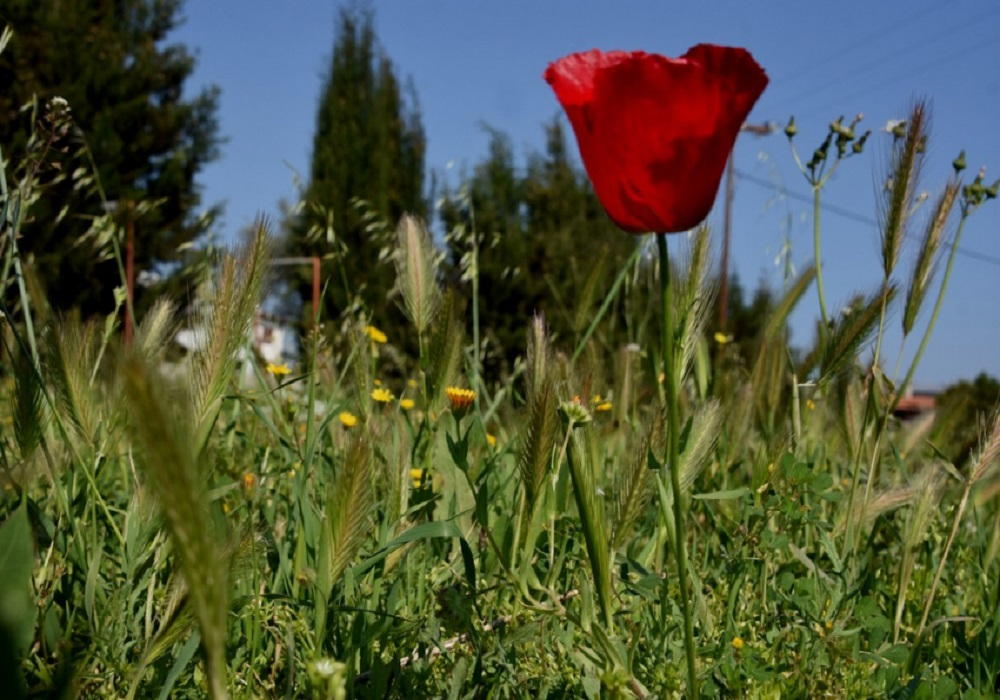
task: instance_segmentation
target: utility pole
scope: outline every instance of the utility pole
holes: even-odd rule
[[[126,203],[126,257],[125,261],[127,298],[126,305],[126,318],[124,332],[124,342],[126,346],[132,343],[134,320],[133,316],[134,310],[134,269],[135,247],[135,227],[134,202],[130,200]]]
[[[727,323],[728,299],[729,255],[732,224],[732,211],[734,196],[734,184],[735,168],[734,164],[735,146],[727,162],[725,184],[725,193],[722,255],[720,263],[720,286],[718,316],[718,326],[721,332],[725,330]],[[769,122],[762,124],[745,124],[741,127],[740,132],[747,132],[759,137],[769,135],[777,129],[775,122]]]

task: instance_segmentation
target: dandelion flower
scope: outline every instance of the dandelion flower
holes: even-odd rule
[[[486,433],[486,438],[487,442],[490,447],[495,447],[497,443],[497,439],[496,436],[490,433]]]
[[[392,393],[388,389],[382,388],[377,388],[371,393],[371,398],[377,402],[386,403],[393,401],[394,397]]]
[[[245,473],[242,478],[242,485],[245,496],[249,498],[252,496],[256,482],[256,476],[252,473]]]
[[[269,363],[266,366],[266,371],[275,377],[288,375],[292,372],[286,363],[279,364]]]
[[[353,414],[347,411],[342,411],[339,415],[339,419],[342,425],[346,428],[350,428],[355,426],[358,421],[357,417]]]
[[[461,411],[466,409],[471,406],[475,398],[475,392],[469,389],[453,387],[446,387],[446,394],[454,411]]]
[[[374,343],[385,344],[387,341],[387,337],[384,332],[373,326],[371,324],[365,328],[365,332]]]
[[[733,638],[731,643],[733,648],[738,651],[742,649],[744,645],[744,642],[741,637],[737,636]]]
[[[409,398],[404,398],[400,400],[399,406],[404,410],[410,410],[414,408],[415,404],[414,400]]]

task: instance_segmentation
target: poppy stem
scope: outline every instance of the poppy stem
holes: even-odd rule
[[[688,697],[694,698],[698,696],[692,614],[688,588],[685,516],[680,481],[679,438],[679,405],[677,363],[676,358],[673,298],[670,262],[666,234],[656,233],[660,264],[660,278],[662,313],[662,339],[668,427],[667,451],[664,461],[670,471],[673,511],[675,530],[675,556],[678,568],[678,580],[681,593],[680,600],[684,623],[684,636],[688,678]]]

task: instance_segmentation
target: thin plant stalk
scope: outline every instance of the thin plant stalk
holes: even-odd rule
[[[679,410],[672,286],[670,272],[670,262],[666,234],[656,233],[660,264],[660,285],[663,320],[662,327],[662,338],[668,426],[666,462],[670,471],[671,483],[673,494],[673,511],[675,530],[675,557],[677,561],[681,608],[684,620],[684,635],[688,680],[688,697],[698,697],[692,613],[688,596],[688,586],[685,518],[680,483],[679,434]]]
[[[949,255],[945,271],[932,314],[926,328],[917,352],[903,381],[897,388],[896,397],[902,396],[911,383],[915,372],[926,349],[929,339],[932,334],[941,309],[950,278],[954,262],[965,224],[971,210],[966,207],[963,211]]]
[[[821,260],[821,253],[820,198],[823,181],[813,186],[813,203],[814,207],[813,226],[813,237],[817,287],[822,323],[821,333],[825,336],[826,330],[829,324],[829,320],[826,307]]]
[[[570,362],[576,362],[585,347],[587,342],[595,330],[598,324],[603,318],[628,274],[642,252],[643,246],[638,244],[623,265],[618,275],[604,299],[598,311],[577,346]]]

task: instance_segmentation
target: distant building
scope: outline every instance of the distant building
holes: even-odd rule
[[[921,391],[917,391],[909,390],[898,402],[894,411],[894,415],[901,420],[906,421],[933,413],[936,409],[936,398],[937,392]]]

